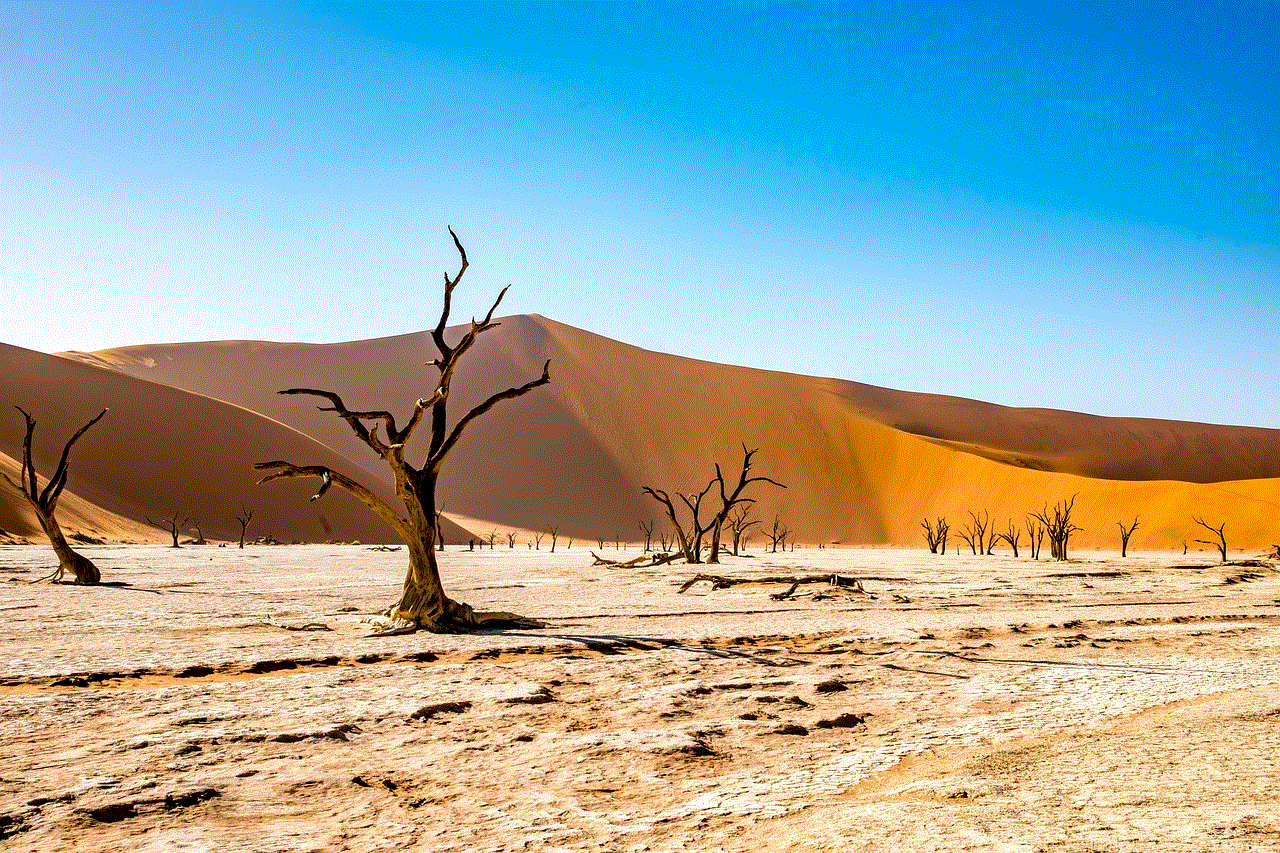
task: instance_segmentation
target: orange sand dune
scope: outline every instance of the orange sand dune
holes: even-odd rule
[[[58,504],[57,517],[64,532],[69,537],[77,533],[110,542],[158,542],[167,540],[167,535],[155,528],[128,519],[110,512],[87,501],[68,490],[63,492]],[[0,477],[0,543],[10,538],[32,541],[43,541],[45,537],[33,512],[21,493]],[[0,472],[16,483],[20,482],[20,462],[0,452]]]
[[[516,316],[480,340],[456,379],[454,417],[489,393],[538,375],[543,360],[551,358],[552,383],[476,422],[447,464],[441,494],[449,511],[527,530],[559,524],[566,535],[635,538],[639,519],[658,517],[657,506],[641,494],[643,484],[683,490],[706,483],[714,461],[736,467],[741,443],[760,448],[756,469],[786,483],[787,490],[759,487],[757,517],[771,520],[777,513],[806,542],[920,544],[920,518],[944,513],[956,524],[968,509],[987,510],[1002,523],[1076,492],[1081,547],[1118,547],[1116,521],[1142,515],[1133,547],[1176,548],[1198,536],[1191,514],[1226,522],[1231,543],[1256,550],[1280,539],[1280,430],[1099,417],[1051,410],[1012,409],[969,400],[886,390],[860,384],[714,364],[641,350],[536,316]],[[134,347],[66,356],[235,403],[287,424],[378,472],[371,455],[340,421],[303,398],[277,396],[278,389],[305,385],[339,391],[351,408],[387,408],[401,418],[417,398],[433,391],[434,370],[422,366],[434,353],[422,333],[332,345],[219,342]]]
[[[249,537],[270,534],[284,541],[355,540],[377,542],[394,541],[394,535],[362,505],[344,493],[314,504],[307,501],[319,483],[308,479],[257,485],[253,462],[284,456],[329,466],[369,480],[366,470],[288,427],[235,405],[63,358],[0,344],[0,452],[12,459],[21,457],[24,422],[12,406],[21,405],[37,419],[34,450],[38,472],[46,476],[52,471],[67,437],[104,407],[110,413],[83,436],[72,451],[68,491],[78,497],[59,506],[69,529],[97,530],[113,538],[137,538],[137,523],[148,517],[161,520],[176,511],[199,522],[206,537],[239,538],[239,526],[235,519],[243,504],[255,510]],[[0,495],[0,526],[34,537],[34,517],[16,490],[6,488]]]

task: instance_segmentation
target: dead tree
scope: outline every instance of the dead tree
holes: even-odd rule
[[[442,313],[430,336],[439,355],[429,363],[439,374],[433,394],[417,401],[403,427],[389,411],[351,411],[334,391],[292,388],[281,393],[317,396],[330,403],[320,410],[333,412],[344,420],[355,434],[388,464],[394,476],[396,495],[404,509],[396,508],[368,488],[345,475],[322,466],[300,466],[284,461],[262,462],[255,467],[269,472],[261,482],[290,477],[318,477],[322,481],[317,498],[334,483],[360,500],[393,529],[406,545],[410,560],[400,599],[389,611],[392,632],[424,629],[441,632],[471,631],[483,623],[469,605],[451,600],[443,589],[433,546],[439,537],[434,521],[437,510],[437,483],[444,461],[470,424],[503,401],[517,398],[550,381],[548,360],[540,377],[491,395],[450,426],[447,409],[452,380],[459,363],[481,335],[499,325],[492,318],[506,291],[504,287],[482,321],[473,321],[457,343],[450,345],[445,338],[453,292],[468,267],[465,251],[451,228],[449,233],[460,256],[460,267],[452,279],[446,272]],[[429,424],[430,437],[424,460],[416,466],[406,458],[406,448],[413,433],[424,420]]]
[[[931,553],[936,554],[945,554],[949,527],[945,517],[938,517],[935,522],[931,523],[928,518],[923,519],[921,525],[925,532],[926,541]]]
[[[434,514],[434,531],[437,550],[443,552],[445,549],[445,542],[443,532],[443,523],[444,509],[442,505],[438,506]]]
[[[1123,522],[1117,522],[1120,532],[1122,547],[1122,558],[1127,556],[1127,550],[1130,539],[1133,533],[1139,525],[1139,517],[1135,516],[1133,523],[1127,527]]]
[[[515,540],[517,535],[517,531],[509,531],[505,534],[508,540],[509,549],[513,549]]]
[[[658,535],[659,547],[663,553],[669,550],[670,537],[665,529],[659,531]]]
[[[1193,521],[1216,535],[1216,540],[1207,540],[1199,539],[1193,540],[1197,543],[1213,546],[1220,552],[1223,563],[1228,562],[1228,550],[1224,530],[1225,526],[1225,522],[1215,528],[1202,519],[1193,516]]]
[[[725,478],[719,463],[715,463],[715,475],[699,493],[677,494],[689,512],[689,520],[682,525],[674,502],[666,491],[645,486],[643,491],[662,505],[673,528],[683,556],[688,563],[702,563],[703,540],[710,536],[710,550],[707,563],[718,563],[723,528],[730,514],[737,506],[749,506],[755,499],[743,496],[744,489],[753,483],[764,482],[783,488],[783,485],[766,476],[749,476],[753,458],[759,449],[748,449],[744,443],[742,464],[737,480],[731,488]],[[719,498],[720,506],[712,512],[704,503],[714,488],[718,492],[712,499]],[[701,513],[706,509],[711,513],[704,521]]]
[[[643,552],[647,552],[651,550],[652,537],[654,525],[652,521],[641,521],[638,523],[641,531],[644,535],[644,539]]]
[[[702,540],[705,535],[706,527],[701,518],[702,502],[715,484],[714,478],[704,489],[697,493],[678,493],[678,497],[690,511],[691,519],[687,525],[681,523],[674,502],[666,491],[645,486],[644,493],[650,495],[662,505],[675,532],[675,536],[682,555],[687,563],[701,563]]]
[[[971,549],[972,554],[977,555],[982,552],[984,541],[983,539],[984,533],[976,528],[974,522],[970,521],[963,524],[958,533],[960,537]],[[970,510],[970,516],[975,515]]]
[[[1051,511],[1046,505],[1040,513],[1033,513],[1034,518],[1044,526],[1045,534],[1050,541],[1052,558],[1059,561],[1066,561],[1068,557],[1068,547],[1070,536],[1074,533],[1082,530],[1070,521],[1076,497],[1074,494],[1070,499],[1065,499],[1056,504]]]
[[[59,582],[68,571],[77,585],[92,585],[100,583],[100,572],[93,562],[70,547],[55,518],[56,508],[67,481],[70,450],[77,440],[106,414],[106,408],[81,428],[66,442],[53,475],[41,490],[32,455],[32,441],[36,422],[32,415],[19,407],[15,407],[23,416],[26,424],[20,475],[21,484],[15,483],[6,475],[2,475],[10,485],[20,490],[31,505],[58,559],[59,564],[51,579]]]
[[[1044,526],[1033,516],[1029,515],[1026,520],[1026,527],[1029,537],[1029,541],[1028,546],[1031,552],[1030,556],[1033,560],[1039,558],[1045,534]]]
[[[734,556],[740,556],[740,546],[744,544],[746,531],[753,526],[762,523],[758,520],[750,519],[751,506],[742,503],[726,518],[733,536],[732,552]]]
[[[969,510],[971,521],[964,527],[961,535],[977,555],[990,555],[997,538],[994,526],[991,522],[989,512],[985,511],[979,513]]]
[[[1019,557],[1019,544],[1021,535],[1021,531],[1016,527],[1010,518],[1006,531],[995,535],[993,541],[998,540],[1002,540],[1010,546],[1014,558]]]
[[[558,537],[558,526],[552,526],[547,529],[547,533],[550,537],[551,541],[550,553],[554,553]]]
[[[242,504],[241,513],[235,517],[241,527],[241,532],[238,547],[243,550],[245,543],[247,528],[254,514],[253,510],[249,509]]]
[[[721,502],[721,507],[712,520],[712,534],[711,549],[707,563],[718,563],[721,546],[722,529],[728,518],[735,508],[740,506],[749,508],[756,500],[742,495],[746,487],[754,483],[766,483],[782,488],[787,488],[771,478],[763,476],[748,476],[752,463],[753,456],[758,452],[758,448],[748,450],[744,443],[743,448],[743,459],[738,479],[735,485],[729,490],[718,462],[715,466],[715,476],[713,481],[718,485]]]
[[[785,524],[781,523],[779,517],[775,516],[771,529],[764,534],[770,541],[772,553],[777,553],[779,545],[782,545],[784,551],[787,538],[791,532]]]
[[[191,520],[190,526],[195,532],[195,536],[190,540],[188,544],[199,545],[203,545],[208,544],[202,532],[199,522],[195,520]]]
[[[542,532],[534,532],[533,537],[535,544],[535,549],[540,550],[540,544],[544,535],[546,535]]]
[[[486,540],[491,551],[494,549],[495,543],[498,536],[498,532],[496,529],[492,529],[484,535],[485,542]]]
[[[188,517],[183,516],[176,509],[169,517],[160,521],[153,520],[149,517],[144,517],[147,523],[168,531],[172,541],[171,547],[180,548],[179,537],[181,533],[192,520]]]

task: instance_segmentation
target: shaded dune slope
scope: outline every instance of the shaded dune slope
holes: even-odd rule
[[[111,411],[78,442],[72,452],[68,492],[84,502],[78,509],[74,500],[59,507],[70,512],[68,528],[107,531],[121,526],[119,520],[163,519],[175,511],[199,522],[206,537],[239,538],[238,514],[243,503],[255,510],[249,536],[270,534],[284,541],[355,540],[377,542],[394,541],[394,535],[362,505],[344,493],[322,502],[308,503],[318,481],[296,480],[257,486],[254,461],[293,456],[372,480],[365,469],[285,425],[230,403],[74,361],[0,344],[0,453],[20,460],[24,429],[21,416],[10,407],[20,404],[37,419],[33,454],[42,477],[53,471],[67,437],[104,407]],[[6,488],[0,497],[13,532],[38,530],[32,513],[16,490]],[[107,517],[93,511],[92,506],[107,511]],[[133,538],[127,530],[119,538]]]
[[[454,418],[489,393],[534,378],[546,358],[552,360],[552,384],[499,407],[473,425],[447,464],[441,490],[446,509],[501,525],[538,529],[558,524],[567,535],[635,538],[638,519],[658,517],[657,506],[640,493],[644,484],[682,491],[705,484],[715,461],[735,470],[743,443],[760,449],[756,469],[787,484],[786,491],[761,486],[756,516],[770,520],[778,513],[805,542],[918,544],[921,517],[947,514],[955,527],[968,510],[988,510],[1002,524],[1076,492],[1084,547],[1118,547],[1116,521],[1143,516],[1133,547],[1177,548],[1198,535],[1191,514],[1227,522],[1233,545],[1258,549],[1280,538],[1280,431],[1002,407],[970,400],[887,390],[861,384],[721,365],[642,350],[536,316],[516,316],[480,339],[455,380]],[[235,403],[291,426],[382,476],[371,454],[332,413],[322,413],[306,398],[277,396],[278,389],[303,385],[338,391],[351,408],[386,408],[403,418],[416,398],[430,393],[435,371],[423,365],[434,355],[427,335],[415,334],[333,345],[221,342],[133,347],[65,356]]]

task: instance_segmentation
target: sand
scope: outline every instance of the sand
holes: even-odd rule
[[[955,528],[969,510],[988,512],[1002,525],[1076,493],[1080,545],[1093,548],[1119,548],[1117,522],[1142,517],[1134,547],[1173,550],[1202,535],[1191,516],[1228,523],[1229,542],[1248,552],[1280,542],[1280,430],[1089,415],[1041,409],[1014,409],[961,398],[909,393],[851,382],[720,365],[639,349],[535,315],[506,317],[469,352],[454,383],[454,418],[490,393],[534,378],[550,358],[551,385],[495,409],[473,425],[446,464],[439,489],[447,511],[495,526],[541,531],[553,525],[581,539],[635,537],[639,520],[660,518],[659,507],[642,494],[646,485],[678,492],[705,486],[716,462],[731,468],[739,464],[742,443],[759,450],[756,469],[786,484],[787,490],[757,489],[757,516],[769,523],[776,514],[806,543],[917,545],[922,517],[948,516]],[[283,387],[320,387],[340,392],[350,407],[388,409],[403,420],[415,400],[434,391],[430,340],[419,333],[329,345],[232,341],[137,346],[65,356],[79,365],[220,400],[292,428],[348,460],[351,475],[390,485],[389,476],[343,422],[304,399],[277,395]],[[250,435],[261,458],[292,458],[303,449]]]
[[[544,547],[447,552],[442,566],[450,592],[480,608],[511,610],[546,620],[542,629],[469,636],[370,637],[367,618],[393,599],[404,568],[404,554],[338,546],[235,548],[87,547],[106,577],[131,586],[94,589],[24,583],[53,565],[47,548],[7,546],[0,552],[0,829],[6,849],[290,851],[460,850],[1280,851],[1280,776],[1280,567],[1215,566],[1204,554],[1084,555],[1068,563],[928,554],[917,550],[811,549],[727,559],[718,572],[739,577],[836,572],[861,578],[865,593],[806,584],[795,599],[773,600],[779,585],[677,590],[690,568],[594,568],[582,542],[552,555]]]

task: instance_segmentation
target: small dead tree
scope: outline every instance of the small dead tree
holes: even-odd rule
[[[243,549],[244,548],[248,525],[252,519],[254,514],[253,510],[249,509],[242,503],[240,514],[235,517],[241,527],[241,530],[238,548]]]
[[[1051,546],[1051,555],[1056,560],[1065,562],[1068,558],[1068,546],[1070,537],[1073,533],[1082,531],[1071,520],[1075,500],[1077,496],[1073,495],[1070,499],[1065,499],[1055,504],[1051,511],[1046,505],[1040,513],[1033,513],[1034,517],[1043,525]]]
[[[547,534],[550,536],[551,542],[550,552],[554,554],[558,537],[558,526],[552,526],[547,529]]]
[[[769,539],[772,553],[776,553],[780,544],[785,552],[786,539],[790,534],[790,529],[780,521],[779,517],[775,516],[771,529],[765,532],[765,537]]]
[[[995,539],[1001,540],[1007,543],[1010,547],[1014,558],[1019,557],[1019,544],[1021,536],[1021,532],[1010,519],[1008,523],[1006,531],[1000,533],[995,536]]]
[[[729,514],[727,521],[733,536],[732,552],[734,556],[740,556],[740,547],[745,544],[746,531],[752,527],[761,523],[759,520],[750,519],[751,506],[747,504],[741,504]]]
[[[453,292],[468,268],[467,254],[451,228],[449,232],[460,258],[460,268],[452,278],[445,273],[443,305],[439,321],[430,334],[439,356],[429,363],[439,374],[433,393],[417,401],[403,427],[389,411],[353,411],[332,391],[296,388],[281,393],[317,396],[330,403],[320,410],[334,412],[392,469],[400,510],[369,489],[345,475],[322,466],[300,466],[284,461],[259,462],[257,468],[269,472],[260,482],[292,477],[316,477],[322,480],[317,499],[334,483],[354,495],[391,527],[405,544],[410,559],[400,599],[389,611],[392,633],[423,629],[441,632],[471,631],[485,623],[468,605],[450,599],[444,591],[433,546],[440,537],[434,521],[437,511],[437,483],[444,461],[470,424],[503,401],[518,398],[550,381],[548,360],[540,376],[520,385],[490,395],[450,426],[447,405],[456,368],[480,335],[498,326],[492,318],[506,291],[504,287],[482,320],[473,320],[458,342],[450,344],[446,336]],[[416,466],[405,457],[413,433],[423,421],[429,424],[429,437],[424,460]]]
[[[195,531],[194,537],[190,540],[189,544],[198,545],[204,545],[208,544],[202,532],[199,521],[192,520],[190,524],[191,529]]]
[[[535,532],[532,534],[535,544],[535,549],[540,551],[540,544],[545,534],[542,532]]]
[[[671,540],[667,531],[664,529],[659,531],[658,535],[659,547],[662,552],[667,552],[670,546]]]
[[[965,528],[965,534],[961,535],[977,555],[990,555],[997,538],[995,528],[991,521],[989,512],[985,510],[979,513],[969,510],[971,521]]]
[[[509,549],[514,549],[514,543],[517,535],[517,531],[509,531],[505,534],[508,541]]]
[[[13,487],[19,489],[30,504],[58,559],[59,566],[50,579],[57,582],[69,571],[77,585],[94,585],[100,583],[100,571],[91,560],[71,548],[55,518],[58,501],[66,485],[71,447],[107,413],[105,409],[74,433],[64,446],[54,474],[41,490],[32,456],[32,442],[36,421],[30,413],[15,406],[25,419],[25,432],[20,476],[21,484],[15,483],[6,475],[1,475]]]
[[[766,476],[749,476],[753,458],[759,449],[748,449],[744,443],[741,469],[736,481],[731,488],[719,464],[715,463],[715,475],[699,493],[677,494],[689,512],[688,522],[681,522],[674,502],[666,491],[645,486],[644,493],[650,495],[662,505],[673,528],[683,556],[688,563],[702,563],[703,541],[710,535],[710,550],[707,563],[719,563],[723,528],[730,514],[740,505],[749,506],[755,499],[743,496],[744,490],[753,483],[765,482],[782,488],[786,487]],[[703,504],[715,488],[720,504],[717,509],[712,510]],[[702,514],[705,508],[711,514],[704,520]]]
[[[652,521],[647,521],[643,520],[638,523],[640,529],[644,536],[643,552],[647,552],[651,550],[652,539],[654,524]]]
[[[188,517],[182,516],[180,512],[175,510],[170,516],[160,521],[155,521],[148,517],[144,517],[147,522],[153,526],[164,529],[169,532],[172,542],[171,547],[180,548],[179,538],[181,533],[192,520]]]
[[[444,508],[442,504],[436,510],[434,514],[434,532],[437,550],[441,552],[445,551],[445,541],[443,533],[443,526]]]
[[[940,516],[933,523],[927,518],[923,519],[921,525],[925,532],[926,541],[931,553],[936,554],[946,554],[946,543],[949,530],[949,526],[945,518]]]
[[[494,550],[495,543],[498,536],[498,532],[496,529],[492,529],[483,535],[486,542],[487,542],[490,550]]]
[[[1193,517],[1193,521],[1214,534],[1216,538],[1213,540],[1195,539],[1196,543],[1208,545],[1215,548],[1220,552],[1222,561],[1224,563],[1228,561],[1228,549],[1224,531],[1225,525],[1225,521],[1217,527],[1213,527],[1201,518]]]
[[[974,521],[970,521],[963,524],[958,533],[960,537],[971,549],[971,554],[976,555],[981,554],[983,550],[985,532],[976,528]],[[974,513],[970,510],[970,516],[973,517]]]
[[[1029,538],[1028,546],[1031,552],[1031,559],[1039,559],[1045,534],[1045,530],[1043,524],[1033,516],[1028,515],[1025,523]]]
[[[1122,522],[1117,522],[1120,532],[1122,547],[1122,558],[1127,556],[1127,550],[1130,539],[1133,533],[1139,525],[1139,517],[1135,515],[1135,518],[1131,525],[1127,526]]]

